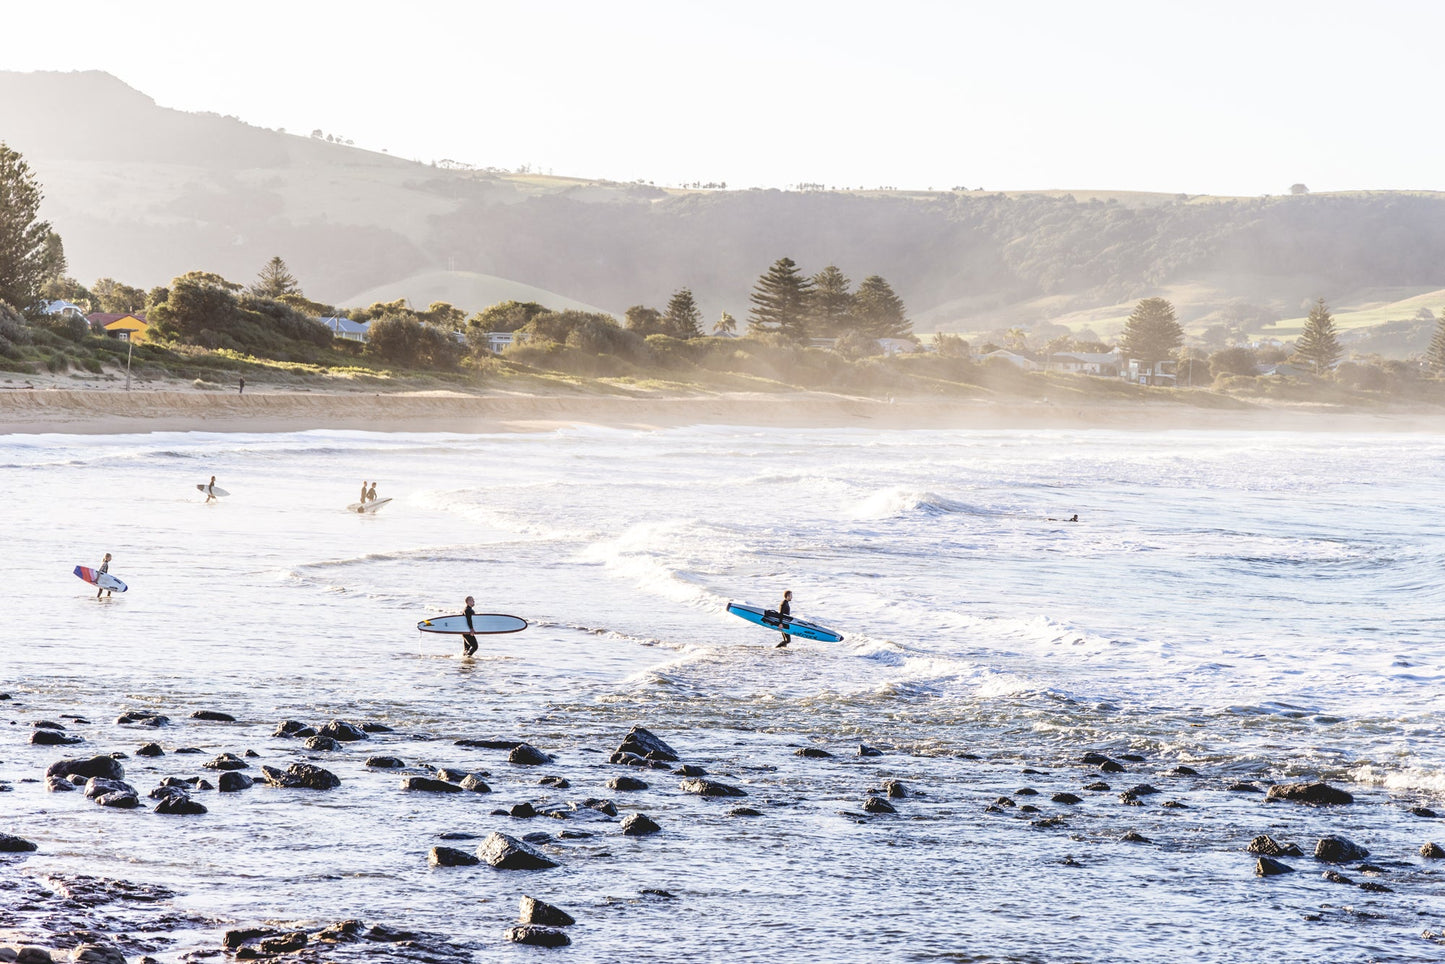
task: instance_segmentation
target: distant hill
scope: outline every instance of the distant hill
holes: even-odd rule
[[[575,310],[606,313],[604,309],[543,289],[502,278],[470,272],[433,271],[426,272],[359,292],[337,302],[340,307],[367,307],[375,303],[406,299],[412,307],[420,310],[439,300],[456,306],[468,306],[475,310],[508,300],[539,303],[555,310]]]
[[[102,275],[147,287],[196,268],[248,282],[271,255],[282,255],[314,300],[351,303],[396,290],[417,302],[453,290],[459,308],[486,307],[460,300],[522,285],[617,314],[637,302],[661,307],[676,288],[690,286],[710,323],[722,309],[745,318],[751,286],[774,259],[788,254],[810,273],[834,262],[855,281],[881,273],[904,299],[919,330],[985,332],[1012,327],[1113,333],[1139,297],[1170,296],[1191,332],[1284,330],[1322,295],[1341,316],[1445,290],[1445,195],[1399,192],[1236,198],[1109,192],[887,192],[671,191],[645,185],[442,169],[315,138],[256,128],[233,118],[168,110],[106,73],[0,73],[0,137],[26,156],[46,189],[45,214],[63,235],[74,274],[87,283]],[[434,287],[407,287],[434,278]]]

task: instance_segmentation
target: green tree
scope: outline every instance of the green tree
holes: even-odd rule
[[[1343,352],[1338,340],[1332,316],[1323,298],[1319,298],[1311,310],[1302,332],[1295,345],[1295,357],[1308,366],[1317,374],[1321,374],[1333,367]]]
[[[701,336],[701,313],[689,288],[684,287],[675,292],[669,300],[663,319],[665,327],[664,333],[683,339],[689,339]]]
[[[1445,311],[1442,311],[1440,317],[1437,321],[1433,335],[1425,356],[1425,363],[1436,375],[1445,374]]]
[[[876,274],[864,279],[853,298],[852,312],[857,330],[874,338],[912,338],[912,324],[907,318],[904,304],[885,279]]]
[[[90,288],[97,305],[97,311],[119,314],[141,312],[146,306],[146,292],[141,289],[121,283],[109,277],[98,279]]]
[[[791,338],[800,338],[806,334],[808,303],[811,281],[803,276],[791,258],[784,257],[777,260],[755,285],[750,298],[751,306],[749,324],[749,332],[777,331]]]
[[[546,307],[538,303],[508,300],[493,305],[473,315],[468,321],[468,328],[479,329],[482,333],[491,332],[513,332],[523,327],[535,317],[548,311]]]
[[[959,335],[941,332],[934,335],[933,344],[934,348],[940,357],[957,358],[970,358],[970,344]]]
[[[433,303],[424,311],[415,312],[418,320],[434,325],[446,331],[461,331],[465,326],[466,312],[447,303],[438,301]]]
[[[1209,356],[1208,362],[1211,373],[1215,376],[1226,374],[1251,376],[1256,373],[1257,358],[1253,350],[1241,345],[1220,350]]]
[[[1183,331],[1177,320],[1173,305],[1164,298],[1154,297],[1141,300],[1127,320],[1119,342],[1119,349],[1126,359],[1133,358],[1152,366],[1171,357],[1173,352],[1183,343]]]
[[[51,279],[42,287],[41,296],[47,300],[59,300],[68,301],[82,308],[88,313],[95,310],[93,294],[83,285],[72,277],[65,276]]]
[[[818,337],[838,337],[852,327],[853,296],[851,290],[851,281],[835,265],[830,265],[812,277],[812,291],[810,297],[809,332]]]
[[[653,308],[641,305],[634,305],[625,310],[626,329],[644,337],[654,334],[665,333],[666,327],[662,313]]]
[[[278,298],[283,295],[294,294],[301,294],[301,288],[296,278],[292,275],[283,259],[278,255],[271,258],[260,271],[255,282],[250,287],[250,293],[259,297]]]
[[[50,240],[53,233],[49,223],[38,219],[40,205],[43,195],[34,175],[21,155],[0,141],[0,301],[22,311],[32,308],[40,298],[41,289],[45,282],[63,272],[63,262],[58,273]]]
[[[737,321],[730,313],[723,311],[719,319],[715,324],[712,331],[713,335],[730,334],[735,334],[737,330]]]
[[[418,321],[413,317],[387,314],[373,321],[368,329],[365,353],[391,364],[408,367],[454,368],[463,351],[462,347],[451,332],[431,324]]]

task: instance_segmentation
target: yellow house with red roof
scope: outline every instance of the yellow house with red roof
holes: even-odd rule
[[[140,343],[146,341],[147,323],[143,315],[126,313],[110,313],[96,312],[86,316],[93,329],[103,330],[107,335]]]

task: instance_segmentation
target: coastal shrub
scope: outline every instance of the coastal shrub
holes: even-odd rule
[[[673,370],[695,368],[697,359],[707,348],[699,343],[708,339],[681,339],[665,334],[646,335],[646,344],[651,360],[659,367]]]
[[[444,370],[454,369],[463,353],[463,347],[452,334],[435,326],[398,315],[386,315],[372,322],[368,332],[368,341],[365,353],[388,363],[406,367],[429,367]]]
[[[319,322],[278,301],[251,295],[240,295],[224,285],[200,276],[184,276],[174,280],[166,299],[154,307],[148,317],[155,337],[161,340],[248,352],[274,358],[282,356],[312,358],[332,343],[331,331]]]
[[[1353,389],[1368,391],[1382,391],[1390,387],[1390,380],[1386,371],[1380,366],[1366,363],[1350,362],[1343,362],[1335,370],[1334,377],[1340,384]]]

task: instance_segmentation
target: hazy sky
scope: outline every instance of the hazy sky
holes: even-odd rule
[[[168,107],[236,115],[249,123],[306,134],[317,127],[398,156],[512,168],[524,163],[555,173],[672,184],[701,180],[741,187],[796,184],[998,189],[1099,188],[1218,194],[1284,193],[1297,181],[1315,190],[1445,188],[1438,92],[1445,84],[1445,3],[1437,0],[1178,2],[1171,0],[960,2],[827,0],[493,3],[484,0],[373,4],[325,0],[69,1],[8,8],[0,69],[104,69]]]

